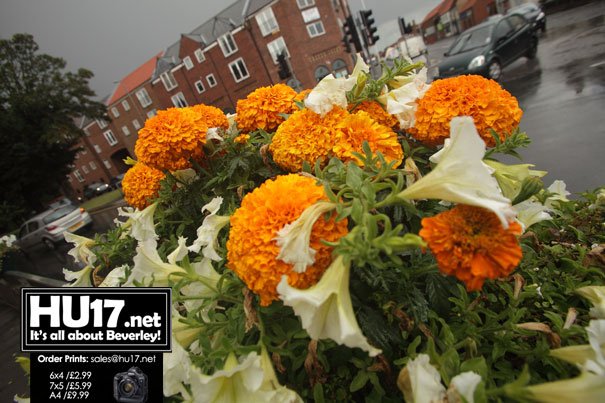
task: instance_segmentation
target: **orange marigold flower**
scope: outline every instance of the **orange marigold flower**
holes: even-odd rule
[[[250,135],[248,134],[241,134],[236,137],[235,137],[233,141],[236,143],[240,144],[244,144],[250,139]]]
[[[285,122],[281,124],[273,137],[269,149],[273,156],[274,161],[282,168],[291,172],[296,172],[301,170],[304,160],[312,165],[321,157],[324,163],[330,158],[338,130],[337,124],[349,114],[343,108],[335,107],[323,117],[309,109],[304,109],[294,112]]]
[[[495,81],[476,75],[467,75],[436,80],[422,98],[418,100],[417,110],[415,116],[415,126],[409,129],[410,134],[417,139],[427,144],[434,145],[443,144],[444,140],[449,137],[451,118],[458,116],[472,116],[478,132],[489,147],[495,146],[495,142],[490,132],[492,128],[499,136],[502,141],[518,126],[523,113],[515,97],[505,90]]]
[[[295,109],[294,99],[297,94],[293,89],[284,84],[277,84],[269,87],[262,87],[257,89],[248,95],[246,99],[238,100],[236,110],[237,116],[236,118],[239,129],[244,132],[250,132],[259,129],[270,131],[274,130],[285,120],[280,114],[291,114]]]
[[[429,247],[436,258],[440,271],[448,275],[453,275],[466,284],[467,291],[480,290],[486,279],[493,279],[509,275],[519,263],[522,257],[522,251],[517,238],[522,232],[521,226],[515,222],[510,222],[508,229],[504,229],[496,214],[480,207],[464,205],[459,205],[450,210],[439,214],[433,217],[421,219],[422,228],[419,234],[427,242]]]
[[[350,112],[355,113],[359,111],[363,111],[368,113],[372,118],[374,120],[382,125],[392,128],[396,128],[399,127],[399,123],[396,117],[392,115],[385,111],[381,104],[375,101],[363,101],[352,109]]]
[[[335,156],[344,161],[353,161],[362,166],[362,162],[352,153],[363,153],[362,145],[364,141],[367,141],[371,150],[375,153],[380,150],[387,162],[396,161],[395,167],[399,166],[403,159],[403,149],[397,139],[397,135],[393,130],[386,126],[380,124],[373,120],[370,114],[364,111],[360,111],[345,118],[337,125],[338,129],[336,136],[336,140],[333,150]]]
[[[276,288],[283,275],[288,275],[288,284],[301,289],[307,288],[318,282],[325,269],[330,265],[332,248],[324,244],[321,240],[334,242],[347,233],[347,220],[336,222],[334,217],[326,221],[322,216],[314,224],[309,245],[316,251],[314,264],[308,267],[304,273],[295,272],[292,265],[277,259],[280,249],[275,239],[279,230],[299,217],[305,209],[320,200],[327,200],[323,187],[316,185],[313,179],[295,174],[290,174],[268,180],[255,190],[244,197],[241,205],[231,217],[229,238],[227,244],[227,267],[237,273],[250,289],[260,296],[261,305],[266,306],[278,298]]]
[[[160,170],[176,170],[190,167],[190,158],[198,159],[203,156],[202,146],[206,141],[207,126],[202,115],[191,108],[171,108],[159,112],[153,117],[147,120],[144,127],[139,131],[137,141],[135,145],[135,153],[139,161]]]
[[[226,116],[223,111],[216,107],[202,104],[198,104],[190,108],[195,112],[200,113],[203,117],[203,119],[206,124],[208,128],[221,128],[227,130],[229,127],[229,123]]]
[[[143,163],[138,162],[126,172],[122,181],[122,189],[126,202],[132,206],[141,210],[148,206],[151,200],[157,197],[160,186],[160,182],[165,176],[164,172],[148,166]]]

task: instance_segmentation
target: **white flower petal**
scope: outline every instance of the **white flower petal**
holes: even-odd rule
[[[290,286],[287,281],[287,277],[283,276],[277,287],[277,291],[285,305],[291,306],[296,314],[301,318],[302,325],[312,339],[331,339],[338,343],[353,348],[357,347],[368,352],[370,356],[377,356],[381,351],[370,345],[360,329],[354,314],[349,289],[350,264],[345,264],[342,257],[338,256],[327,269],[318,283],[307,289],[301,290]]]
[[[193,297],[197,297],[200,299],[189,299],[184,302],[185,307],[190,311],[197,309],[201,306],[203,298],[210,298],[216,294],[216,286],[221,276],[215,270],[209,258],[204,258],[202,261],[193,263],[191,265],[200,278],[199,280],[186,285],[181,288],[181,293],[186,296]]]
[[[0,238],[0,244],[4,244],[7,248],[13,247],[12,246],[16,241],[17,240],[16,235],[12,234],[8,235],[5,235],[1,237]]]
[[[398,80],[404,84],[380,96],[378,101],[385,105],[388,113],[394,115],[399,121],[401,129],[407,129],[414,126],[418,99],[422,98],[431,85],[426,84],[427,78],[427,69],[423,68],[416,74],[412,74]]]
[[[163,392],[164,396],[169,396],[181,393],[182,389],[182,384],[189,384],[189,380],[191,363],[188,353],[172,335],[172,352],[163,354]]]
[[[90,248],[95,245],[95,241],[89,238],[74,234],[69,232],[65,232],[64,235],[66,242],[74,244],[74,247],[67,253],[74,258],[75,262],[93,266],[97,258]]]
[[[272,393],[274,395],[268,401],[272,403],[303,403],[302,398],[294,391],[280,384],[276,376],[271,359],[268,354],[267,350],[263,346],[261,353],[261,365],[264,375],[263,383],[261,386],[261,390]]]
[[[113,269],[105,278],[98,287],[118,287],[126,276],[126,272],[127,265],[123,265]]]
[[[67,287],[93,287],[91,276],[93,270],[93,266],[85,266],[82,270],[76,271],[71,271],[63,268],[63,273],[65,278],[67,282],[73,281],[75,282],[65,285]]]
[[[209,128],[206,135],[206,140],[216,140],[223,141],[223,138],[219,135],[218,130],[219,132],[219,128],[213,127],[215,128]]]
[[[576,292],[591,302],[593,306],[590,311],[590,315],[598,319],[605,319],[605,286],[587,286],[577,289]]]
[[[449,147],[444,149],[438,164],[432,171],[399,194],[403,199],[434,199],[443,200],[486,208],[494,212],[499,218],[503,226],[507,229],[509,220],[513,218],[515,214],[509,200],[502,195],[496,180],[482,162],[485,151],[485,144],[478,134],[471,117],[454,117],[451,122],[451,142]]]
[[[154,286],[167,286],[169,277],[179,273],[186,273],[186,270],[174,264],[166,263],[162,260],[156,248],[157,244],[155,240],[149,240],[144,242],[140,242],[136,249],[137,253],[134,258],[134,266],[130,276],[124,286],[133,286],[135,281],[140,282],[146,285],[153,283]]]
[[[336,78],[331,74],[329,74],[320,81],[317,85],[308,95],[304,102],[305,106],[323,117],[326,114],[331,111],[334,106],[338,106],[342,108],[346,108],[348,104],[347,101],[346,93],[352,89],[356,83],[356,77],[342,78]]]
[[[542,204],[531,198],[513,206],[513,208],[517,216],[517,220],[521,225],[524,231],[532,225],[542,221],[553,219],[549,213],[550,209]]]
[[[186,244],[187,238],[180,236],[177,241],[178,244],[176,249],[171,253],[167,257],[168,263],[175,265],[183,259],[188,253],[188,249]]]
[[[442,384],[440,375],[436,368],[431,365],[429,356],[425,354],[420,354],[415,359],[409,362],[402,370],[399,375],[397,382],[398,387],[402,390],[406,403],[428,403],[441,402],[445,398],[446,390]]]
[[[481,376],[474,372],[470,371],[459,374],[450,380],[450,387],[454,387],[456,392],[465,399],[466,403],[474,403],[474,396],[475,390],[481,381]]]
[[[211,213],[203,219],[202,225],[197,230],[197,238],[188,249],[192,252],[197,253],[203,248],[202,252],[203,256],[218,262],[223,258],[217,253],[215,249],[218,245],[216,240],[221,229],[229,223],[230,217],[216,215],[220,208],[223,201],[223,197],[216,197],[202,207],[202,212],[207,211]]]

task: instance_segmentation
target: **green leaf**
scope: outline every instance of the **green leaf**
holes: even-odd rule
[[[362,370],[357,373],[355,377],[351,383],[349,388],[350,392],[355,392],[359,390],[365,386],[369,379],[368,374],[365,370]]]
[[[323,385],[320,383],[316,383],[313,389],[313,395],[315,402],[320,403],[325,403],[324,392]]]

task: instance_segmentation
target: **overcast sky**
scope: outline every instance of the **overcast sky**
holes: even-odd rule
[[[92,70],[95,76],[91,81],[91,86],[100,97],[108,95],[113,89],[116,82],[157,53],[179,39],[180,34],[189,32],[235,1],[231,0],[20,0],[0,0],[0,37],[6,39],[17,33],[27,32],[33,35],[42,52],[65,59],[68,63],[68,69],[73,70],[82,67]],[[348,0],[353,12],[364,8],[372,9],[378,25],[386,24],[379,28],[382,43],[394,41],[393,25],[399,16],[420,22],[429,11],[438,4],[441,0]]]

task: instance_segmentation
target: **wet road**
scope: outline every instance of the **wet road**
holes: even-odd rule
[[[571,192],[581,192],[605,184],[605,1],[596,1],[584,6],[547,16],[547,32],[541,36],[536,60],[520,59],[505,69],[501,84],[517,98],[524,113],[520,127],[532,138],[532,145],[520,151],[524,162],[536,164],[536,169],[549,171],[543,182],[548,186],[554,179],[563,179]],[[432,64],[437,63],[454,38],[449,38],[429,47],[429,58]],[[514,163],[519,160],[507,157],[504,162]]]

